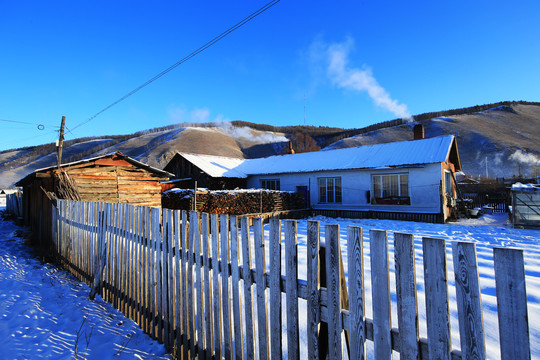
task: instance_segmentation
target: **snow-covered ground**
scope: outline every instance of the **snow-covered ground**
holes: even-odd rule
[[[459,350],[459,326],[457,316],[457,304],[454,284],[453,265],[451,253],[451,243],[455,241],[464,241],[476,243],[481,286],[484,326],[488,359],[500,359],[498,336],[497,308],[493,264],[493,247],[513,247],[523,249],[525,265],[531,351],[532,358],[540,358],[540,230],[513,229],[506,214],[493,214],[474,219],[465,219],[457,223],[447,224],[432,224],[400,221],[365,219],[337,219],[318,217],[311,220],[319,220],[321,224],[321,241],[324,241],[324,224],[340,224],[341,246],[345,271],[347,272],[346,234],[348,225],[359,226],[363,228],[364,239],[366,314],[368,318],[372,318],[371,279],[369,255],[369,229],[387,230],[389,238],[392,299],[392,326],[397,328],[397,312],[395,300],[395,281],[393,251],[394,232],[414,234],[415,244],[416,270],[418,294],[418,306],[421,338],[427,336],[425,308],[423,266],[421,237],[428,237],[447,239],[447,261],[449,285],[449,296],[451,316],[452,347]],[[306,246],[307,220],[301,220],[297,222],[299,250],[299,277],[306,279],[307,257]],[[300,315],[307,313],[305,301],[300,304]],[[301,351],[307,351],[306,346],[307,341],[304,337]],[[369,340],[367,344],[368,351],[374,346]],[[306,327],[305,323],[300,326]]]
[[[14,236],[18,228],[10,222],[0,220],[0,359],[49,358],[73,358],[76,347],[78,357],[95,358],[167,358],[164,347],[143,334],[135,323],[127,319],[110,305],[97,298],[96,302],[87,300],[89,289],[85,284],[78,283],[72,276],[49,264],[43,264],[34,258],[22,239]],[[452,344],[454,349],[460,349],[451,247],[453,241],[467,241],[476,243],[481,286],[488,359],[499,359],[497,307],[496,301],[492,250],[494,246],[515,247],[524,250],[531,350],[532,358],[540,358],[540,230],[512,229],[506,214],[493,214],[452,224],[432,224],[385,220],[363,219],[336,219],[320,217],[312,219],[321,221],[321,240],[324,241],[324,224],[339,224],[345,272],[347,271],[346,234],[348,225],[361,226],[364,234],[366,315],[372,319],[371,280],[369,254],[369,230],[374,229],[388,230],[390,253],[392,304],[392,325],[397,327],[397,314],[395,306],[395,286],[393,254],[393,232],[412,233],[415,238],[416,272],[417,277],[420,336],[426,337],[424,286],[421,237],[440,237],[447,240],[447,259],[451,316]],[[298,220],[299,277],[306,279],[306,250],[307,220]],[[300,303],[301,329],[306,329],[306,303],[302,299]],[[305,330],[301,336],[301,359],[306,357]],[[367,342],[368,352],[372,349],[372,342]],[[268,228],[266,224],[265,235],[268,240]]]
[[[128,319],[98,296],[95,301],[88,300],[89,287],[83,283],[79,283],[73,276],[48,263],[43,264],[33,254],[23,238],[16,236],[18,227],[11,222],[0,218],[0,359],[169,359],[164,346],[159,344],[141,331],[137,324]],[[4,204],[0,204],[0,211],[4,210]]]

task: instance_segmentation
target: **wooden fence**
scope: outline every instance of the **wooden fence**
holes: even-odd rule
[[[11,194],[6,194],[6,211],[12,214],[17,217],[22,217],[22,195],[20,192],[16,192]]]
[[[265,245],[262,219],[254,219],[252,228],[246,218],[116,204],[92,203],[59,200],[53,218],[53,250],[65,266],[81,280],[93,285],[100,295],[140,325],[143,330],[167,346],[180,359],[280,359],[283,354],[282,344],[286,338],[288,359],[300,359],[300,332],[307,332],[307,357],[311,359],[341,359],[345,350],[351,359],[365,359],[366,341],[374,341],[375,359],[389,359],[393,350],[400,352],[400,359],[481,359],[486,357],[479,279],[475,244],[459,242],[452,245],[455,272],[461,351],[451,349],[445,240],[423,238],[423,264],[425,276],[427,339],[419,337],[414,245],[413,235],[394,233],[394,247],[398,320],[399,331],[391,327],[388,237],[386,231],[370,230],[370,249],[373,305],[373,320],[365,317],[363,236],[361,227],[348,227],[348,289],[345,282],[341,259],[339,225],[326,225],[324,247],[320,237],[319,221],[308,221],[307,280],[298,279],[298,251],[296,221],[270,219],[268,249]],[[494,262],[502,359],[530,359],[523,251],[497,247],[494,251]],[[299,299],[307,300],[307,314],[299,314]],[[300,316],[307,316],[305,328],[300,329]],[[282,323],[282,312],[286,308],[286,331]]]

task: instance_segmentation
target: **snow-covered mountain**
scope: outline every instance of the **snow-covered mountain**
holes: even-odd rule
[[[426,137],[448,134],[456,135],[464,172],[472,176],[486,175],[486,163],[489,177],[510,177],[521,174],[528,177],[536,176],[540,171],[540,107],[538,103],[507,102],[502,103],[414,116],[415,122],[405,123],[401,120],[394,120],[361,129],[347,129],[307,126],[278,127],[243,122],[189,125],[183,124],[126,135],[73,140],[67,141],[63,151],[63,163],[119,151],[142,162],[158,168],[163,168],[176,152],[185,152],[243,158],[262,157],[281,154],[288,149],[288,139],[295,139],[299,133],[305,135],[324,149],[339,148],[412,139],[412,128],[417,122],[424,125]],[[0,188],[7,188],[34,170],[54,165],[56,161],[56,148],[54,143],[32,147],[0,152]]]

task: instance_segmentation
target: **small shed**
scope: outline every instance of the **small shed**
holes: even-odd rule
[[[512,222],[514,227],[521,227],[540,228],[540,185],[536,184],[527,184],[517,183],[512,185],[511,191],[512,193]]]
[[[197,187],[212,190],[233,190],[237,188],[246,188],[246,176],[244,173],[234,170],[247,160],[240,158],[231,158],[219,156],[184,153],[178,152],[174,156],[165,167],[164,170],[174,174],[175,177],[179,182],[177,187],[188,188],[195,188],[195,182]]]
[[[16,185],[23,188],[23,217],[26,225],[30,225],[33,232],[39,234],[40,239],[50,233],[51,219],[51,199],[55,198],[102,202],[121,203],[149,206],[161,206],[161,182],[169,179],[174,175],[165,171],[154,168],[117,152],[110,154],[69,163],[37,170],[20,180]]]

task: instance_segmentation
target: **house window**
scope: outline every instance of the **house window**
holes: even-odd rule
[[[373,197],[372,202],[375,204],[398,205],[410,205],[408,174],[390,174],[386,175],[372,175],[373,193]]]
[[[447,170],[445,170],[445,193],[451,195],[452,193],[452,181],[451,172]]]
[[[278,179],[262,179],[261,182],[261,188],[269,190],[280,190],[280,180]]]
[[[342,203],[342,194],[341,177],[328,177],[326,178],[318,178],[319,190],[319,203]]]

